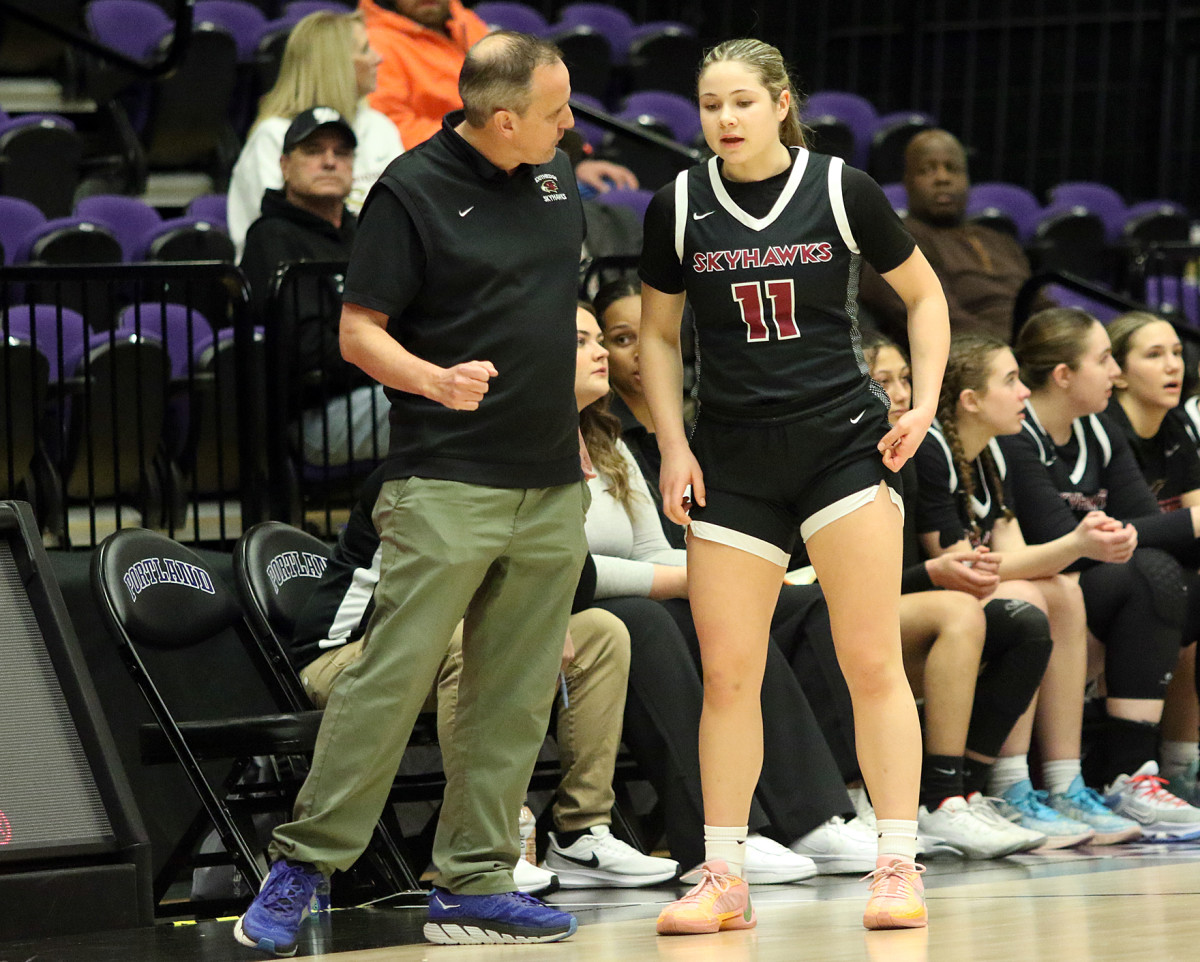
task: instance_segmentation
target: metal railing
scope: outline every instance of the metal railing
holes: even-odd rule
[[[242,273],[228,263],[198,262],[165,264],[9,267],[0,269],[0,426],[6,444],[0,467],[1,496],[30,500],[48,544],[66,548],[95,545],[114,529],[137,525],[160,529],[181,540],[228,547],[246,526],[264,518],[262,403],[253,394],[264,381],[262,341],[251,324],[248,292]]]

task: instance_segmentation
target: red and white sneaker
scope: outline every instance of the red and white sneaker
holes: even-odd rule
[[[1165,789],[1166,780],[1158,775],[1157,763],[1150,759],[1132,775],[1120,775],[1104,792],[1104,803],[1119,815],[1137,822],[1141,826],[1144,841],[1182,841],[1200,838],[1200,810]]]

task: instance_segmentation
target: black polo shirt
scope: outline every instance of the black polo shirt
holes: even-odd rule
[[[424,397],[391,389],[391,440],[385,472],[386,479],[418,476],[500,487],[549,487],[580,479],[574,390],[576,285],[584,229],[583,212],[570,164],[562,150],[546,165],[518,167],[511,175],[490,163],[452,129],[463,119],[461,111],[448,115],[433,138],[395,159],[372,188],[363,209],[342,300],[388,314],[388,333],[413,355],[445,368],[470,360],[488,360],[498,369],[477,412],[454,411]]]

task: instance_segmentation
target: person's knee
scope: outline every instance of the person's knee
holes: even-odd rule
[[[982,652],[986,630],[986,618],[982,607],[974,597],[958,591],[937,592],[937,639],[934,644],[949,643],[960,649],[973,649],[977,652]]]

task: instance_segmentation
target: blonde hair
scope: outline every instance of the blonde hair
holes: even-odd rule
[[[775,47],[755,39],[746,38],[726,41],[711,49],[704,56],[697,75],[697,84],[708,67],[719,62],[737,62],[750,69],[777,104],[784,91],[790,92],[789,110],[780,127],[780,140],[785,146],[807,147],[806,129],[800,119],[800,100],[789,76],[787,68],[780,51]]]
[[[273,87],[261,98],[254,126],[269,118],[278,117],[289,119],[317,105],[334,108],[353,124],[358,111],[360,101],[353,59],[354,26],[364,24],[361,14],[317,11],[301,19],[289,35],[282,58],[278,77]]]

